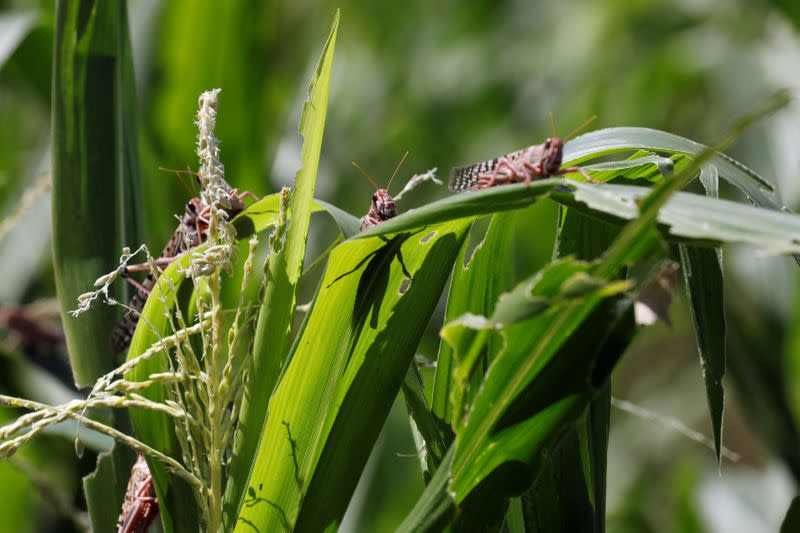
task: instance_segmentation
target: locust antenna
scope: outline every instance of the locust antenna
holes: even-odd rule
[[[552,136],[553,138],[557,137],[557,129],[555,117],[553,112],[551,111],[549,114],[551,124]]]
[[[573,137],[597,118],[597,115],[592,115],[585,120],[570,132],[564,139],[565,142]]]
[[[356,161],[352,161],[353,166],[355,166],[369,181],[375,188],[376,190],[380,188],[376,183],[369,175]]]
[[[163,171],[172,172],[176,174],[181,184],[188,194],[194,196],[194,192],[186,183],[182,177],[182,174],[187,173],[191,173],[191,171],[185,170],[176,170],[163,167],[157,167]]]
[[[406,151],[397,166],[388,183],[386,187],[387,193],[388,191],[392,181],[397,174],[403,163],[408,155],[409,151]]]

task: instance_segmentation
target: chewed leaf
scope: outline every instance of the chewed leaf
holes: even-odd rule
[[[675,194],[659,212],[657,220],[666,230],[668,238],[696,240],[702,243],[744,243],[753,245],[770,254],[791,255],[800,253],[800,216],[691,193],[680,192]],[[648,194],[649,188],[611,184],[595,185],[569,181],[569,185],[575,188],[574,194],[557,193],[553,199],[585,211],[604,214],[619,219],[632,219],[637,217],[639,212],[638,202]]]
[[[707,147],[688,139],[666,132],[647,128],[625,127],[599,130],[582,135],[565,144],[564,157],[565,164],[573,164],[604,155],[621,151],[643,149],[667,153],[697,154]],[[710,164],[716,166],[721,177],[741,190],[757,205],[777,209],[779,205],[774,187],[766,180],[745,166],[722,153],[719,153],[711,158]]]

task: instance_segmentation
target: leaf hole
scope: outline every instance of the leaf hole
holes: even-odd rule
[[[427,243],[429,241],[436,236],[438,232],[436,231],[432,231],[426,235],[422,238],[420,242],[423,244]]]
[[[399,289],[399,293],[404,295],[407,291],[411,283],[411,279],[407,278],[404,278],[401,283]]]

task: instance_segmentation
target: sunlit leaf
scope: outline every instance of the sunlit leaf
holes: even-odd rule
[[[421,333],[432,312],[466,232],[468,221],[454,221],[408,234],[399,234],[389,238],[360,238],[347,241],[333,249],[322,283],[299,342],[272,398],[256,461],[251,470],[249,487],[256,496],[245,499],[235,530],[292,528],[297,531],[319,531],[339,522],[371,449],[405,375]]]
[[[289,355],[292,326],[297,300],[297,290],[302,271],[311,214],[315,207],[313,196],[317,176],[327,110],[331,72],[339,22],[339,13],[337,12],[316,70],[312,78],[300,122],[299,132],[304,137],[301,158],[302,165],[297,174],[288,205],[289,219],[281,249],[269,257],[265,266],[265,279],[254,337],[250,377],[245,385],[240,420],[234,439],[233,465],[226,488],[224,522],[229,530],[238,521],[239,513],[247,509],[244,487],[252,481],[251,465],[268,424],[267,415],[270,398]]]
[[[466,256],[468,249],[464,248],[455,266],[445,313],[445,322],[450,322],[467,313],[482,316],[491,316],[498,298],[502,292],[511,288],[513,282],[511,264],[512,259],[513,215],[501,214],[493,216],[483,239],[472,252],[467,264]],[[449,424],[451,420],[452,387],[454,375],[453,370],[456,364],[452,357],[452,348],[448,342],[442,341],[439,348],[431,405],[435,416],[443,422]],[[481,354],[484,365],[488,365],[499,349],[498,343],[490,343],[485,353]],[[498,268],[499,262],[505,262],[507,268]],[[457,401],[456,411],[461,409],[461,400]],[[471,395],[466,399],[469,403]]]

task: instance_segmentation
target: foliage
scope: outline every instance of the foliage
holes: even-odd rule
[[[800,256],[800,217],[784,212],[770,181],[722,153],[758,117],[787,105],[782,93],[710,149],[686,138],[647,128],[602,128],[566,142],[563,166],[579,164],[598,182],[579,181],[578,173],[430,200],[421,192],[417,207],[359,234],[346,197],[336,206],[313,198],[331,190],[331,163],[341,156],[341,100],[333,58],[353,57],[337,14],[310,84],[300,120],[302,141],[292,189],[264,196],[230,222],[205,175],[217,165],[201,159],[202,201],[211,208],[209,242],[165,268],[145,307],[125,363],[116,369],[102,341],[114,320],[114,311],[97,309],[79,320],[64,316],[67,347],[77,385],[96,384],[88,399],[29,402],[2,395],[3,404],[35,411],[3,429],[2,450],[9,455],[31,437],[66,418],[76,419],[90,436],[75,440],[94,454],[103,449],[92,430],[104,432],[147,456],[159,498],[163,530],[320,530],[350,527],[345,513],[370,455],[399,391],[403,390],[425,489],[401,526],[402,530],[496,529],[504,523],[513,531],[604,527],[609,445],[611,378],[625,369],[622,355],[639,340],[631,311],[654,266],[669,256],[680,261],[705,384],[717,461],[723,452],[723,380],[727,360],[725,304],[740,297],[726,288],[721,247],[739,243],[769,254]],[[185,151],[188,120],[168,111],[212,85],[174,45],[157,60],[180,67],[166,77],[189,76],[184,86],[152,97],[157,120],[147,123],[136,111],[126,5],[90,2],[59,3],[55,18],[53,76],[53,261],[62,315],[97,276],[108,271],[97,294],[108,299],[121,245],[171,231],[165,217],[144,218],[142,196],[167,210],[170,197],[149,173],[140,172],[139,132],[159,131],[143,141],[144,160],[169,165]],[[232,91],[224,84],[219,113],[228,176],[237,186],[265,190],[254,151],[280,136],[243,118],[249,103],[254,117],[285,109],[288,93],[280,84],[301,76],[296,66],[271,81],[259,76],[264,95],[243,86],[245,48],[221,71],[232,77]],[[765,365],[755,378],[740,370],[749,356],[730,351],[736,386],[759,393],[755,408],[773,417],[765,436],[796,471],[794,403],[783,387],[794,378]],[[90,519],[96,531],[113,527],[133,456],[118,445],[85,483]],[[228,5],[220,13],[175,1],[161,14],[166,22],[190,13],[196,29],[239,27],[248,13]],[[15,29],[6,56],[35,25],[33,16],[17,16],[1,22]],[[556,244],[552,261],[540,241],[519,238],[522,220]],[[718,198],[719,180],[744,194],[754,205]],[[441,336],[434,373],[416,351],[434,352],[431,330]],[[559,206],[558,224],[552,231],[539,225],[550,204]],[[510,151],[512,140],[481,141],[481,150]],[[201,39],[197,54],[211,59],[225,52]],[[275,184],[287,157],[276,148]],[[232,231],[240,241],[253,236],[249,248],[224,240]],[[267,51],[279,49],[275,35],[261,43]],[[457,129],[456,121],[442,124],[442,138]],[[436,303],[447,293],[443,322]],[[457,105],[481,111],[469,97]],[[323,209],[334,221],[310,217]],[[446,159],[459,156],[453,139]],[[752,347],[760,336],[743,330]],[[294,63],[309,50],[291,52]],[[419,117],[435,115],[422,106]],[[418,131],[433,129],[423,119]],[[264,255],[263,269],[252,264]]]

